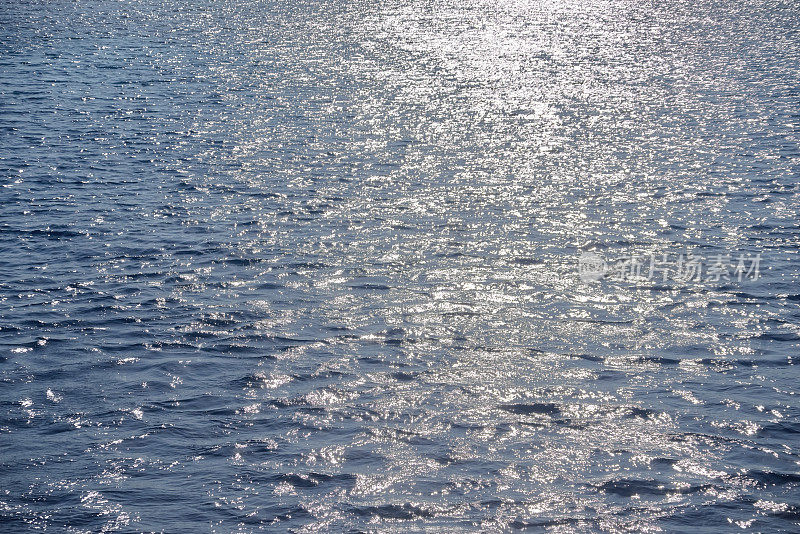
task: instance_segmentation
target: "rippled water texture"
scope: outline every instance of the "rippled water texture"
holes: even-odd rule
[[[800,5],[792,1],[354,1],[9,1],[0,11],[0,530],[222,532],[589,531],[800,531],[800,258]],[[589,249],[609,257],[630,253],[762,254],[762,278],[713,282],[579,280],[576,260]]]

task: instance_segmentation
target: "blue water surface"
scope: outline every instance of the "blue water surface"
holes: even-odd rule
[[[361,0],[2,0],[0,18],[0,532],[442,532],[800,532],[800,3],[789,1]],[[612,262],[632,255],[700,258],[708,270],[716,257],[760,259],[759,275],[682,279],[647,276],[581,280],[577,258],[588,251]]]

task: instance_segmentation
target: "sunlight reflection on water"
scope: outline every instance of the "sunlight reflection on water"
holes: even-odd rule
[[[522,2],[160,2],[133,0],[125,2],[25,2],[0,9],[0,169],[5,179],[0,194],[0,341],[3,384],[0,529],[100,530],[487,531],[521,529],[568,531],[726,530],[732,526],[787,531],[798,526],[798,406],[793,356],[798,350],[798,90],[797,5],[785,3]],[[580,281],[577,261],[584,250],[612,258],[632,253],[764,254],[764,278],[743,282]]]

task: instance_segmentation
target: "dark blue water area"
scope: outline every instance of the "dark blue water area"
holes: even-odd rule
[[[800,146],[800,6],[794,2],[465,1],[318,1],[27,0],[0,3],[0,532],[37,532],[800,532]],[[704,271],[698,277],[678,276],[689,258]],[[670,265],[662,274],[647,272],[656,257]]]

